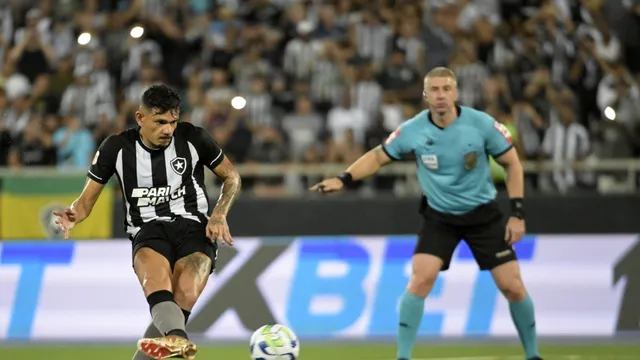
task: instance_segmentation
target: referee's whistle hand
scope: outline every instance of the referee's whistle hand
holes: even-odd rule
[[[525,224],[524,220],[514,217],[510,217],[507,223],[505,236],[505,240],[510,246],[521,240],[524,235],[525,231]]]
[[[343,184],[341,180],[337,178],[330,178],[323,181],[311,187],[309,190],[313,191],[317,191],[323,193],[330,193],[339,191],[343,188]]]

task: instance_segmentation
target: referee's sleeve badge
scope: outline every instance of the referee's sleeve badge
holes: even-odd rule
[[[100,153],[100,151],[97,151],[92,161],[92,165],[96,165],[97,164]]]
[[[509,143],[512,143],[512,137],[510,132],[503,124],[498,122],[499,121],[494,121],[494,126]]]
[[[390,144],[393,140],[399,136],[400,132],[400,128],[398,128],[392,133],[391,133],[385,142],[385,146],[386,145]]]

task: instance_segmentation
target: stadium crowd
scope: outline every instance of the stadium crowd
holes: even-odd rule
[[[461,104],[487,111],[510,129],[523,159],[550,159],[557,162],[634,157],[640,152],[640,0],[131,0],[1,0],[0,5],[0,104],[3,114],[0,124],[0,166],[54,166],[84,169],[89,165],[97,145],[108,136],[136,123],[133,116],[143,90],[151,84],[162,82],[179,89],[184,100],[181,118],[208,129],[235,163],[349,163],[380,142],[403,121],[422,109],[422,77],[430,67],[448,66],[457,73]],[[554,172],[548,182],[551,188],[564,191],[595,186],[592,173]],[[245,183],[266,193],[277,193],[286,181],[281,177]],[[246,99],[246,106],[238,111],[231,106],[231,99],[237,95]],[[392,188],[393,178],[375,182],[375,188]],[[500,171],[496,166],[495,179],[500,182]]]

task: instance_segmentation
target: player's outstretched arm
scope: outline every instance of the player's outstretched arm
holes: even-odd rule
[[[88,177],[81,195],[72,203],[72,205],[63,211],[54,210],[53,213],[57,216],[56,223],[64,233],[64,238],[69,239],[69,233],[75,225],[81,222],[89,216],[103,189],[105,185],[97,182]]]
[[[64,232],[65,239],[69,239],[69,231],[77,224],[81,222],[89,216],[104,187],[115,172],[115,164],[117,155],[121,149],[119,137],[115,135],[111,135],[101,144],[94,157],[88,172],[84,188],[79,197],[64,212],[60,211],[53,211],[57,217],[56,222]]]
[[[221,193],[212,213],[207,228],[207,235],[212,241],[221,240],[228,245],[232,245],[233,241],[227,224],[226,217],[233,203],[239,194],[241,189],[241,178],[237,170],[225,155],[221,163],[213,169],[214,174],[223,181],[221,189]]]
[[[325,193],[330,192],[335,192],[341,190],[345,185],[355,181],[364,179],[378,172],[380,168],[390,163],[392,160],[380,145],[366,153],[349,166],[344,173],[337,177],[324,180],[309,189],[313,191],[320,191]]]

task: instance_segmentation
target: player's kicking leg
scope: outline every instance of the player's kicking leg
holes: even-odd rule
[[[147,328],[143,334],[143,338],[156,338],[164,336],[156,327],[152,322]],[[149,360],[152,359],[139,350],[138,349],[133,356],[132,360]],[[181,308],[185,318],[185,327],[188,322],[189,317],[192,311],[185,310],[182,304],[178,300],[176,302]],[[174,295],[174,301],[175,299],[175,293]]]
[[[147,356],[153,359],[163,359],[174,357],[193,359],[197,351],[196,345],[189,341],[186,331],[184,315],[181,308],[174,301],[171,266],[167,258],[149,247],[142,247],[134,254],[134,269],[143,288],[149,304],[154,325],[163,336],[151,339],[142,339],[138,344],[139,349]]]
[[[187,268],[192,268],[201,269],[202,272],[208,274],[211,264],[211,260],[207,258],[202,253],[196,253],[182,259],[176,263],[172,281],[174,293],[174,300],[180,307],[184,316],[186,325],[194,305],[206,285],[206,281],[197,285],[185,279],[189,277],[181,276]],[[161,337],[164,335],[154,326],[153,321],[148,327],[143,336],[144,339],[151,339]],[[147,360],[152,359],[138,349],[131,360]]]
[[[178,219],[173,223],[172,234],[177,246],[176,260],[173,270],[172,279],[173,298],[183,313],[185,322],[207,283],[214,266],[217,252],[217,245],[211,242],[206,236],[204,225],[188,219]],[[164,338],[146,338],[140,340],[138,346],[140,352],[153,358],[153,350],[161,345]],[[195,344],[193,354],[195,356]]]
[[[497,286],[508,301],[511,315],[521,341],[525,351],[526,358],[530,360],[541,360],[538,347],[535,318],[533,301],[526,291],[521,276],[519,265],[516,259],[495,267],[491,271],[492,275]]]
[[[198,252],[182,258],[176,262],[173,275],[174,301],[180,305],[185,316],[185,322],[207,283],[212,267],[212,260],[205,254]],[[139,341],[139,352],[142,356],[147,355],[151,356],[153,352],[153,348],[159,346],[163,343],[153,335]],[[146,359],[146,357],[140,357],[140,359]]]

